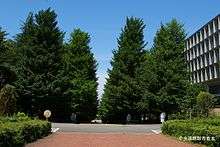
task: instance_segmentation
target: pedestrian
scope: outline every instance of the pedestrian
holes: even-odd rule
[[[131,120],[131,115],[129,113],[126,118],[127,124],[129,124]]]
[[[160,115],[160,120],[162,124],[165,120],[166,115],[165,112],[162,112]]]

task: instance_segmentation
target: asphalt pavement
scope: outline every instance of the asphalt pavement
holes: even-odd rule
[[[52,128],[53,132],[75,132],[94,133],[151,133],[153,132],[157,134],[158,133],[160,133],[161,124],[153,124],[133,125],[129,125],[111,124],[80,124],[62,123],[52,123]]]

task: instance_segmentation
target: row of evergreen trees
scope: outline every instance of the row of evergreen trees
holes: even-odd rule
[[[1,30],[0,47],[1,51],[0,58],[0,63],[4,70],[0,70],[2,74],[6,70],[15,73],[16,77],[13,81],[9,81],[6,75],[0,81],[8,81],[1,84],[3,88],[5,84],[9,84],[14,85],[19,96],[17,102],[18,110],[28,112],[30,115],[42,117],[43,111],[47,109],[52,110],[52,118],[57,121],[67,121],[72,113],[75,113],[79,122],[89,121],[96,116],[97,108],[97,79],[96,74],[97,64],[92,53],[89,45],[90,41],[90,37],[88,33],[84,32],[79,29],[75,29],[71,34],[69,41],[65,44],[64,39],[64,32],[61,31],[58,26],[57,17],[56,13],[50,9],[40,11],[36,14],[30,13],[21,28],[21,32],[16,36],[14,40],[5,40],[6,33]]]
[[[184,45],[186,34],[182,24],[175,19],[164,25],[162,24],[159,30],[157,31],[152,48],[148,50],[145,49],[146,44],[144,40],[144,33],[145,25],[142,19],[132,17],[127,19],[126,24],[121,33],[118,39],[118,48],[113,51],[113,57],[111,63],[112,69],[108,70],[108,78],[104,90],[104,92],[99,110],[99,114],[104,122],[113,123],[125,123],[128,115],[131,115],[132,121],[138,122],[143,121],[146,117],[151,120],[158,118],[159,114],[162,112],[169,114],[182,111],[187,111],[194,106],[196,102],[195,99],[198,94],[203,88],[198,85],[192,85],[189,81],[184,54]]]
[[[58,27],[56,18],[57,16],[53,10],[48,9],[40,11],[36,14],[30,13],[28,17],[21,28],[21,32],[12,40],[5,39],[6,33],[0,30],[0,48],[1,52],[0,57],[0,104],[4,104],[8,94],[7,89],[14,93],[10,97],[16,97],[15,90],[18,94],[17,103],[18,110],[29,113],[30,115],[42,117],[43,112],[46,108],[52,111],[52,118],[57,121],[68,121],[72,113],[76,114],[78,122],[90,121],[96,117],[98,101],[97,100],[97,79],[96,74],[97,64],[89,46],[90,40],[89,34],[76,28],[71,34],[69,40],[66,44],[63,39],[65,34]],[[186,112],[196,104],[195,98],[201,90],[201,87],[189,83],[185,60],[183,51],[186,34],[182,24],[174,20],[160,27],[155,36],[152,49],[146,49],[146,43],[144,40],[145,25],[142,19],[131,17],[126,19],[126,23],[118,39],[118,48],[113,51],[113,57],[111,62],[112,68],[108,70],[108,77],[100,104],[99,109],[99,115],[104,122],[111,123],[124,123],[129,113],[133,121],[140,122],[142,118],[146,118],[153,119],[158,118],[158,114],[162,112],[169,114],[174,113],[179,111]],[[11,100],[10,104],[16,103]],[[6,108],[13,108],[11,104],[10,106]]]

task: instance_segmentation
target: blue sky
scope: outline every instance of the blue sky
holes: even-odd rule
[[[99,78],[99,94],[101,94],[105,80],[107,68],[111,68],[109,62],[112,56],[112,49],[117,48],[117,38],[125,22],[125,18],[128,16],[133,16],[141,18],[145,21],[146,25],[145,35],[145,39],[148,44],[147,48],[150,48],[156,31],[159,27],[161,23],[165,23],[169,21],[173,18],[176,18],[184,24],[186,30],[189,35],[201,27],[201,26],[220,13],[220,0],[143,0],[2,0],[0,7],[0,26],[9,33],[8,37],[11,38],[17,34],[20,30],[21,25],[27,16],[29,12],[33,12],[50,7],[55,10],[58,15],[59,26],[66,34],[65,40],[68,40],[70,32],[75,28],[79,28],[90,33],[91,37],[91,43],[92,51],[95,55],[95,57],[99,64],[97,74]]]

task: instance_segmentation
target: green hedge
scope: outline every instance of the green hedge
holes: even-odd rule
[[[162,133],[177,137],[179,139],[193,142],[195,143],[206,144],[206,145],[215,147],[216,146],[220,146],[220,119],[218,118],[211,118],[207,119],[203,119],[183,120],[171,120],[164,123],[162,127]]]
[[[20,119],[12,117],[8,117],[6,118],[0,118],[0,147],[21,147],[25,145],[27,143],[31,142],[48,135],[51,131],[51,124],[48,122],[35,119],[31,119],[27,117],[24,117],[23,120],[20,116]]]

